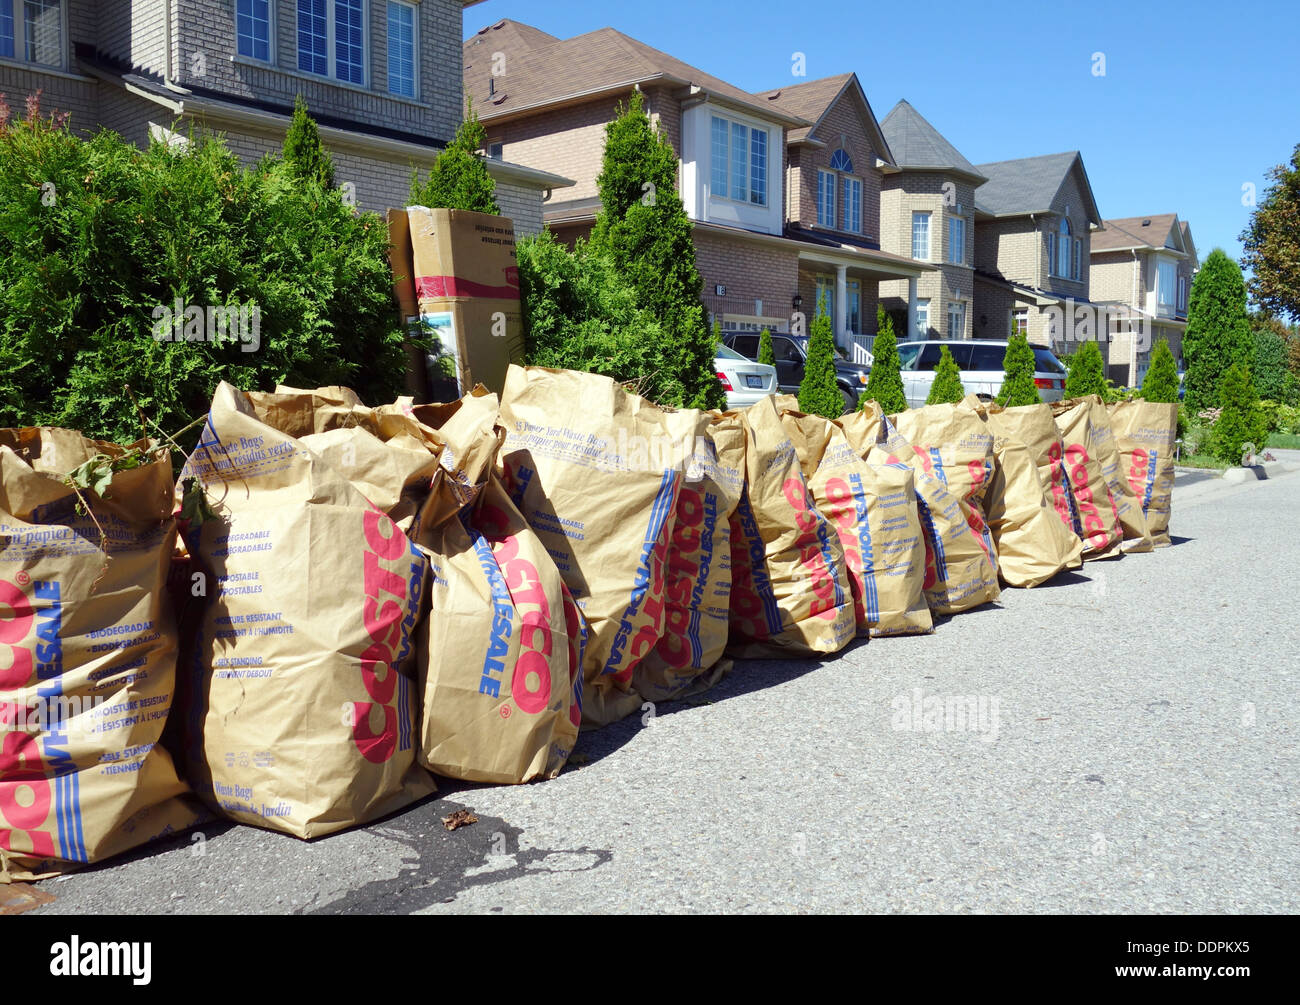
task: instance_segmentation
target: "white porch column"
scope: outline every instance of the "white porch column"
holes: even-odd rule
[[[902,335],[902,339],[912,339],[916,337],[917,323],[917,297],[918,285],[916,277],[909,277],[908,282],[908,294],[907,317],[908,332]]]
[[[851,352],[850,340],[847,334],[847,265],[836,265],[835,316],[834,320],[836,344]]]

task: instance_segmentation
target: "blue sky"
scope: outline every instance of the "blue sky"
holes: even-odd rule
[[[659,0],[633,4],[572,0],[561,3],[490,0],[464,10],[465,36],[504,17],[518,20],[563,38],[609,25],[751,92],[792,83],[792,52],[806,54],[807,80],[855,70],[879,119],[904,97],[974,163],[1079,149],[1104,219],[1175,211],[1190,224],[1202,260],[1215,245],[1239,256],[1239,234],[1249,219],[1242,186],[1251,182],[1262,198],[1269,167],[1287,161],[1300,138],[1300,8],[1291,0],[1239,4],[1100,0],[1084,3],[1029,2],[860,4],[852,0],[813,6],[777,0],[720,3],[716,0]],[[1095,76],[1093,53],[1105,54],[1105,76]]]

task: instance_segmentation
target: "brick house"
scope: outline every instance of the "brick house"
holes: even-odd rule
[[[905,284],[894,282],[881,285],[881,295],[885,308],[898,316],[908,312],[905,325],[895,325],[904,338],[972,338],[975,291],[975,192],[987,179],[906,100],[899,102],[881,124],[896,166],[886,169],[881,201],[882,247],[890,252],[937,265],[937,270],[921,275],[910,314]]]
[[[1199,264],[1189,225],[1173,214],[1106,220],[1104,231],[1094,234],[1091,247],[1090,283],[1094,300],[1121,315],[1109,323],[1108,376],[1119,386],[1138,386],[1150,364],[1150,351],[1160,337],[1167,339],[1176,361],[1181,365],[1183,332],[1186,328],[1188,299],[1192,280]]]
[[[248,163],[280,148],[297,94],[303,95],[335,162],[337,183],[350,186],[360,208],[381,211],[407,202],[412,167],[426,168],[454,133],[464,110],[457,49],[462,31],[462,9],[476,0],[173,0],[0,0],[0,93],[18,111],[29,93],[41,90],[42,111],[69,111],[71,126],[84,135],[106,126],[139,146],[156,137],[170,140],[198,126],[225,133],[229,146]],[[540,230],[543,198],[569,182],[561,176],[502,162],[491,164],[502,209],[523,233]]]
[[[1082,317],[1095,308],[1089,299],[1091,230],[1103,226],[1080,153],[1073,152],[976,165],[975,170],[988,179],[974,194],[974,291],[972,337],[1003,339],[1016,330],[1027,334],[1030,342],[1071,353],[1077,347],[1068,342],[1077,330],[1059,323],[1066,317]]]
[[[589,233],[600,207],[596,179],[600,172],[606,126],[636,88],[642,93],[648,114],[672,144],[679,158],[678,189],[691,221],[706,307],[725,329],[789,331],[799,309],[810,315],[820,293],[826,296],[840,346],[863,352],[853,336],[873,332],[876,285],[882,278],[916,278],[925,267],[878,250],[880,163],[893,161],[855,76],[848,74],[755,96],[608,27],[565,40],[507,19],[479,30],[464,46],[465,86],[486,129],[489,155],[574,178],[576,185],[545,207],[544,222],[560,238],[570,242]],[[818,220],[818,179],[823,187],[823,218]]]

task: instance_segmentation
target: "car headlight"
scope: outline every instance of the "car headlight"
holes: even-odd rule
[[[860,372],[858,375],[858,379],[860,384],[865,385],[868,383],[868,374],[862,373]]]

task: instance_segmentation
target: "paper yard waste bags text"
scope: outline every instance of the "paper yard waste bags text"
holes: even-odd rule
[[[1152,551],[1153,543],[1142,506],[1142,499],[1137,495],[1134,487],[1123,474],[1125,470],[1113,432],[1110,414],[1101,396],[1089,395],[1094,451],[1113,500],[1123,533],[1123,551],[1133,553]]]
[[[1085,546],[1083,556],[1085,561],[1120,556],[1123,531],[1115,502],[1103,472],[1098,453],[1098,437],[1092,421],[1092,397],[1085,397],[1054,403],[1050,406],[1064,445],[1064,460],[1071,488],[1082,526],[1082,536]]]
[[[644,698],[656,702],[698,692],[716,683],[733,665],[724,655],[728,640],[731,587],[731,521],[744,487],[746,426],[740,413],[698,413],[698,426],[676,505],[674,527],[667,555],[665,595],[665,632],[657,645],[633,670],[633,689]]]
[[[292,434],[267,423],[307,412],[282,410],[277,396],[247,394],[224,382],[217,388],[203,433],[181,476],[197,478],[215,515],[189,530],[186,543],[211,580],[191,667],[196,697],[187,731],[187,767],[197,791],[233,819],[311,839],[389,813],[434,790],[431,776],[416,763],[414,632],[426,582],[426,560],[389,516],[370,503],[346,474]]]
[[[1064,447],[1049,404],[1045,403],[1023,406],[1005,407],[993,402],[978,402],[977,408],[994,436],[1022,443],[1029,451],[1037,466],[1041,482],[1049,494],[1049,500],[1063,525],[1082,540],[1083,528],[1071,489],[1064,457]]]
[[[54,875],[72,864],[94,862],[189,826],[197,817],[167,752],[158,743],[173,702],[178,640],[164,586],[173,540],[171,459],[167,451],[145,441],[126,447],[92,441],[64,428],[0,429],[0,883]],[[91,461],[100,477],[81,478],[83,503],[64,478]]]
[[[991,538],[982,520],[978,530],[968,522],[966,511],[957,495],[949,491],[933,472],[933,459],[926,465],[912,444],[901,436],[873,400],[862,410],[836,419],[853,448],[870,463],[880,465],[903,463],[911,465],[915,479],[915,489],[926,546],[926,568],[923,586],[927,603],[933,613],[945,615],[958,613],[997,599],[1000,594]]]
[[[731,548],[733,579],[728,654],[738,658],[779,658],[834,653],[856,636],[856,619],[843,548],[838,535],[822,515],[807,488],[794,445],[784,430],[773,399],[766,398],[742,412],[747,428],[746,487],[733,519]]]
[[[1178,405],[1135,400],[1107,405],[1114,436],[1120,455],[1121,473],[1133,497],[1139,500],[1152,541],[1156,547],[1170,546],[1169,523],[1175,474],[1174,465]]]
[[[578,610],[545,548],[509,498],[493,467],[505,432],[499,424],[497,396],[477,392],[449,406],[418,406],[413,413],[445,442],[440,461],[442,470],[420,516],[416,542],[431,560],[430,609],[417,631],[417,651],[422,704],[420,762],[439,774],[471,781],[512,784],[558,775],[573,748],[580,726],[582,677],[580,667],[583,631]]]
[[[589,632],[583,664],[583,723],[589,726],[605,725],[639,708],[642,700],[631,687],[635,666],[655,648],[666,630],[665,563],[674,527],[677,498],[698,422],[697,413],[663,410],[602,375],[511,365],[501,403],[501,419],[506,431],[501,463],[507,491],[547,549],[587,621]]]
[[[1008,437],[998,436],[994,442],[996,461],[995,471],[984,497],[987,522],[995,540],[999,572],[1004,582],[1013,587],[1032,587],[1047,581],[1063,570],[1078,568],[1082,563],[1083,542],[1061,521],[1049,502],[1032,455],[1025,445]]]
[[[868,465],[850,446],[841,428],[832,421],[787,407],[781,410],[782,422],[796,448],[805,477],[818,508],[838,534],[845,556],[853,596],[858,635],[878,636],[932,632],[932,618],[924,597],[925,547],[914,489],[914,477],[909,466]],[[778,396],[778,407],[787,404]]]

